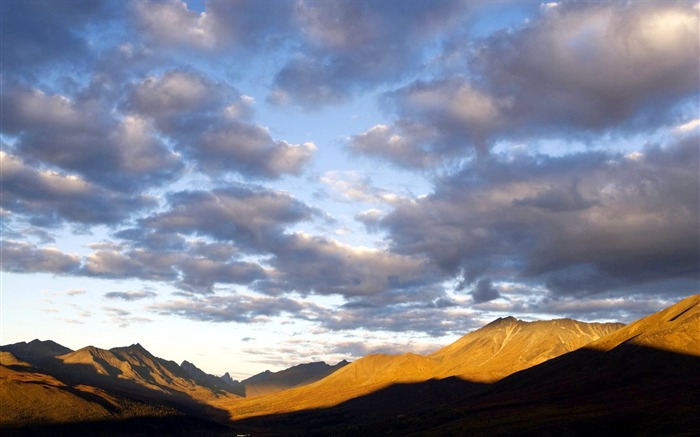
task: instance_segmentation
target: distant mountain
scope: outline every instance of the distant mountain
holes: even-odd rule
[[[252,399],[224,400],[216,405],[231,410],[233,417],[245,417],[315,408],[325,408],[379,390],[392,384],[421,382],[436,378],[440,379],[455,376],[474,382],[491,382],[517,371],[533,366],[553,357],[569,352],[618,329],[625,325],[617,323],[585,323],[567,319],[535,322],[520,321],[511,317],[498,320],[466,335],[452,344],[428,356],[407,353],[399,355],[371,354],[347,365],[319,381],[308,385]]]
[[[213,390],[222,390],[241,396],[245,396],[245,387],[240,383],[231,379],[226,372],[227,379],[223,377],[219,377],[206,373],[191,363],[185,360],[181,363],[180,367],[196,382],[200,385],[207,387]]]
[[[120,347],[106,350],[90,346],[56,357],[64,365],[59,371],[77,380],[82,379],[102,387],[129,391],[148,390],[150,395],[159,394],[158,398],[168,395],[183,398],[190,398],[200,401],[205,401],[220,397],[235,396],[228,392],[217,388],[199,384],[181,367],[175,362],[155,357],[138,343],[127,347]]]
[[[34,339],[28,343],[22,342],[8,345],[0,346],[0,351],[6,351],[11,353],[16,357],[23,361],[34,362],[42,360],[71,352],[72,350],[51,340],[42,341],[37,339]]]
[[[235,380],[233,379],[227,371],[221,378],[225,383],[230,385],[232,386],[236,386],[242,383],[239,382],[241,381]]]
[[[304,385],[310,384],[324,378],[337,370],[342,368],[349,363],[344,360],[334,365],[329,365],[324,362],[315,362],[297,365],[278,372],[272,372],[268,370],[253,376],[241,382],[245,387],[246,397],[254,397],[277,392]]]

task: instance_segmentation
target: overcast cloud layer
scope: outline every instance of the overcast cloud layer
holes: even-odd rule
[[[586,2],[360,1],[67,1],[10,0],[0,3],[2,66],[0,102],[2,226],[2,271],[30,279],[37,273],[104,280],[101,290],[71,288],[64,293],[74,303],[95,295],[104,304],[82,314],[99,313],[117,327],[148,323],[152,317],[243,326],[301,321],[338,338],[316,348],[318,356],[355,356],[374,350],[393,350],[386,341],[372,349],[355,338],[361,331],[406,338],[462,334],[495,316],[509,314],[524,318],[574,317],[585,320],[631,320],[700,290],[700,8],[695,1]],[[281,350],[269,362],[295,361],[297,356]],[[353,115],[328,121],[328,113]],[[5,295],[22,292],[5,286]]]

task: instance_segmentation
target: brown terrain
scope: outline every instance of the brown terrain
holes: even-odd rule
[[[510,317],[497,320],[428,355],[370,355],[349,364],[310,363],[278,372],[264,372],[240,383],[225,377],[208,375],[186,361],[181,365],[154,356],[139,345],[106,350],[88,346],[75,352],[51,341],[37,341],[0,346],[0,427],[4,435],[122,435],[240,435],[582,435],[610,432],[626,435],[692,435],[700,426],[700,294],[628,325],[584,323],[566,319],[541,322],[523,322]],[[245,384],[255,388],[246,398],[235,394]]]
[[[217,407],[230,411],[233,419],[309,409],[329,407],[359,396],[363,396],[393,384],[420,382],[454,376],[474,382],[493,382],[503,377],[581,347],[623,326],[619,324],[584,323],[566,319],[534,322],[523,322],[511,317],[497,320],[480,329],[466,335],[454,343],[427,356],[407,353],[399,355],[373,354],[357,360],[318,382],[295,389],[256,398],[224,399],[213,402]]]

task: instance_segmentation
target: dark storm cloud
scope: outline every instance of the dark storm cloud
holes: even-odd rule
[[[399,78],[421,63],[425,42],[435,37],[438,31],[445,31],[465,10],[465,3],[442,1],[438,2],[368,1],[303,1],[296,4],[295,14],[302,38],[303,54],[293,58],[279,71],[275,79],[275,89],[268,99],[275,103],[295,103],[310,108],[341,102],[362,86],[371,88],[388,80]]]
[[[120,299],[126,301],[133,301],[148,298],[152,298],[158,295],[153,292],[141,290],[132,290],[134,291],[118,292],[109,292],[105,294],[105,297],[109,299]]]
[[[76,255],[67,254],[55,248],[49,247],[39,247],[31,243],[5,240],[0,242],[0,255],[3,261],[1,267],[4,271],[20,273],[28,273],[43,272],[59,274],[75,274],[80,267],[80,257]]]
[[[124,107],[152,119],[161,133],[171,138],[177,149],[196,162],[203,171],[216,173],[237,172],[251,178],[274,179],[286,174],[298,175],[310,160],[316,148],[313,143],[293,144],[273,139],[267,129],[249,122],[253,112],[253,99],[240,94],[226,84],[214,82],[202,74],[193,71],[171,70],[159,77],[149,77],[133,86]]]
[[[697,287],[700,246],[698,137],[692,136],[665,148],[650,146],[637,153],[625,156],[595,152],[584,153],[557,158],[540,156],[517,155],[508,157],[494,156],[476,161],[459,173],[439,181],[434,194],[423,199],[403,204],[374,224],[388,231],[393,252],[414,255],[423,254],[451,275],[462,275],[464,287],[483,277],[518,278],[545,282],[550,290],[558,294],[582,294],[650,285],[673,279],[683,281],[686,288]],[[479,302],[495,295],[477,284],[474,297]]]
[[[47,170],[41,171],[27,165],[17,157],[6,152],[0,152],[0,174],[2,205],[5,209],[24,216],[32,223],[43,226],[50,227],[59,225],[66,221],[83,224],[114,224],[126,218],[133,213],[146,207],[155,205],[155,200],[145,195],[137,195],[129,196],[93,185],[81,178]]]
[[[57,166],[68,171],[76,172],[97,184],[125,191],[132,191],[159,184],[177,177],[183,166],[179,158],[174,154],[159,140],[155,131],[148,121],[136,116],[127,115],[117,120],[112,113],[112,106],[101,101],[76,99],[58,94],[47,94],[40,90],[21,87],[15,87],[4,91],[1,104],[2,114],[0,120],[3,133],[18,138],[14,147],[30,165],[33,160]]]
[[[544,136],[597,134],[612,131],[642,131],[675,122],[674,108],[683,103],[696,102],[700,72],[697,61],[700,54],[698,13],[693,2],[611,2],[607,3],[566,3],[546,10],[542,16],[517,30],[497,33],[483,41],[463,43],[464,72],[469,74],[428,80],[420,80],[387,94],[387,104],[398,116],[398,121],[388,126],[380,125],[353,137],[348,145],[351,150],[387,159],[401,166],[416,168],[429,167],[442,160],[472,151],[486,153],[497,139],[520,139],[538,135]]]

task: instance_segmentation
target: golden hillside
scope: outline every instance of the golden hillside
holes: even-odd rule
[[[357,360],[316,383],[294,389],[252,399],[221,400],[214,403],[217,407],[229,410],[233,419],[332,406],[348,400],[374,392],[392,384],[421,382],[436,378],[440,379],[455,376],[479,382],[491,382],[554,357],[579,348],[623,326],[619,324],[584,323],[566,319],[536,322],[525,322],[510,318],[498,320],[461,338],[456,342],[428,356],[407,353],[399,355],[373,354]]]

